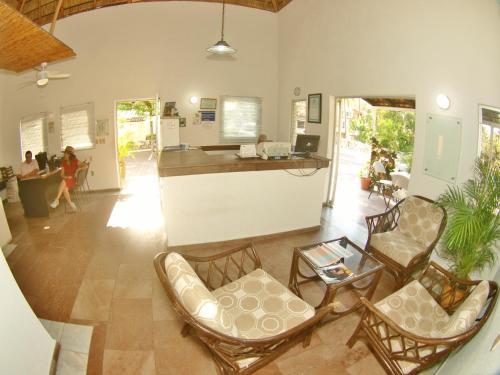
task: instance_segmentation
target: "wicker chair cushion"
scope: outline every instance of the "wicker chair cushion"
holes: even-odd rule
[[[444,309],[437,303],[423,286],[416,280],[375,304],[378,309],[387,316],[395,323],[403,329],[414,334],[425,337],[441,337],[441,331],[446,325],[450,318]]]
[[[402,204],[400,208],[400,217],[398,222],[398,226],[396,230],[409,237],[415,241],[427,247],[436,239],[444,215],[441,208],[432,203],[414,196],[409,196]]]
[[[276,335],[286,331],[300,324],[315,315],[314,308],[291,292],[262,269],[257,269],[237,280],[213,291],[213,295],[229,314],[233,323],[238,329],[239,337],[247,339],[260,339]]]
[[[203,324],[215,330],[224,334],[237,337],[239,333],[237,329],[232,323],[229,315],[222,307],[206,287],[186,260],[180,255],[174,252],[167,255],[165,259],[165,267],[167,276],[179,301],[192,316]]]
[[[403,266],[406,267],[413,258],[419,254],[424,253],[426,249],[423,245],[410,237],[395,229],[394,231],[372,234],[370,242],[370,246],[374,248]]]
[[[442,334],[441,337],[451,337],[462,333],[471,328],[486,302],[489,292],[489,282],[485,280],[478,284],[466,299],[451,316],[446,326],[441,329]]]

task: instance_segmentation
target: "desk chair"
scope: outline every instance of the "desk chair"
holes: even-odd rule
[[[378,160],[373,163],[374,172],[379,179],[374,182],[373,188],[370,192],[368,198],[370,198],[373,192],[376,191],[377,195],[381,195],[383,197],[386,208],[389,208],[389,203],[390,203],[393,186],[393,181],[383,178],[387,176],[386,170],[384,166],[380,160]]]

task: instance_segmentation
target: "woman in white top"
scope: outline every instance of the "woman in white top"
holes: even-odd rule
[[[20,179],[26,179],[31,178],[38,177],[39,168],[38,163],[35,159],[32,158],[32,152],[30,151],[26,151],[25,156],[25,161],[21,164],[20,169]]]

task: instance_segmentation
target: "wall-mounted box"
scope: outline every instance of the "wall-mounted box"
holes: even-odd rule
[[[462,119],[454,117],[432,114],[427,114],[425,134],[424,169],[424,173],[439,179],[449,182],[455,183],[457,178],[458,168],[460,157]]]

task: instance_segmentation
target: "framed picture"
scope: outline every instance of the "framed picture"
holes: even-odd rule
[[[186,118],[184,117],[185,118],[180,118],[179,121],[179,127],[186,127]]]
[[[200,101],[200,109],[205,110],[215,110],[217,106],[217,99],[209,98],[201,98]]]
[[[215,111],[200,111],[201,117],[201,121],[204,122],[214,122],[215,120]]]
[[[308,97],[308,122],[311,123],[321,123],[322,117],[321,119],[322,113],[322,95],[323,94],[320,93],[316,94],[309,94]]]

